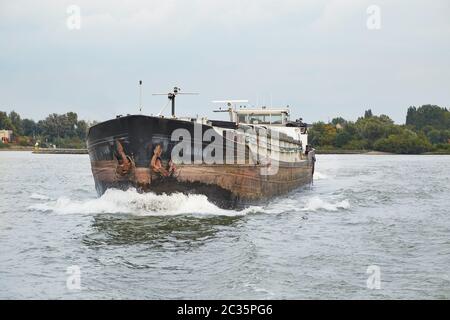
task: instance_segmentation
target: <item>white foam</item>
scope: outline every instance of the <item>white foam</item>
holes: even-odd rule
[[[314,174],[314,180],[321,180],[328,179],[328,176],[327,175],[317,171]]]
[[[306,201],[305,206],[302,210],[303,211],[316,211],[322,209],[329,211],[337,211],[340,209],[346,209],[350,208],[350,204],[348,200],[345,200],[334,203],[328,202],[316,196],[311,198]]]
[[[203,195],[186,195],[179,193],[168,195],[157,195],[153,193],[138,193],[134,188],[127,191],[123,191],[114,189],[108,189],[100,198],[84,200],[74,200],[67,197],[61,197],[56,200],[38,204],[29,207],[28,209],[46,212],[54,212],[60,214],[88,214],[111,213],[118,213],[138,215],[178,215],[183,214],[206,215],[220,215],[231,216],[244,215],[259,210],[259,207],[252,207],[239,211],[222,209],[208,201],[207,197]]]
[[[32,193],[30,197],[31,199],[36,200],[50,200],[51,198],[47,196],[40,194],[36,193]]]

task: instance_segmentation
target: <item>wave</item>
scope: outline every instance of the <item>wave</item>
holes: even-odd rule
[[[51,198],[47,196],[40,194],[36,193],[32,193],[30,197],[31,199],[36,200],[51,200]]]
[[[316,211],[322,209],[326,210],[327,211],[337,211],[340,209],[348,209],[350,208],[350,204],[348,200],[346,199],[342,201],[334,203],[331,203],[324,200],[316,196],[311,198],[306,201],[305,206],[302,210],[303,211]]]
[[[179,215],[183,214],[204,215],[215,215],[234,216],[245,215],[260,210],[260,207],[252,207],[239,211],[222,209],[208,201],[207,197],[203,195],[187,195],[179,193],[168,195],[157,195],[153,193],[139,193],[133,189],[125,191],[114,189],[108,189],[100,198],[84,200],[74,200],[67,197],[61,197],[55,200],[30,206],[28,209],[37,211],[48,212],[52,212],[60,214],[99,214],[104,213],[119,214],[131,214],[141,216]]]
[[[269,214],[276,214],[292,212],[316,211],[320,210],[333,211],[350,208],[349,200],[344,200],[336,202],[330,202],[316,196],[299,201],[299,198],[284,198],[269,202],[264,207],[256,206],[252,206],[242,210],[228,210],[220,208],[209,201],[205,195],[186,195],[181,193],[157,195],[153,193],[139,193],[134,189],[130,189],[126,191],[115,189],[108,189],[100,198],[80,199],[73,199],[63,196],[55,199],[34,192],[29,198],[42,201],[27,208],[31,211],[50,212],[61,214],[100,214],[104,213],[115,214],[130,214],[140,216],[154,216],[177,215],[210,215],[233,216],[240,216],[252,213],[261,212]]]
[[[328,179],[328,176],[327,175],[317,171],[314,174],[314,180],[319,180]]]

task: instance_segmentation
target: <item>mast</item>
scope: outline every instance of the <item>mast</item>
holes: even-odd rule
[[[185,93],[180,92],[181,89],[178,87],[174,87],[173,92],[170,92],[166,94],[162,93],[155,93],[151,95],[167,95],[168,98],[171,103],[171,113],[172,117],[175,117],[175,99],[178,94],[191,95],[198,95],[198,93],[191,93],[187,92]]]
[[[142,80],[140,80],[139,83],[139,110],[141,113],[142,109]]]

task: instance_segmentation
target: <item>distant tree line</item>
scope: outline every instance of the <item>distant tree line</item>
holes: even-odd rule
[[[405,154],[418,154],[431,151],[436,152],[450,153],[450,111],[435,105],[424,105],[420,107],[410,107],[407,112],[406,125],[397,125],[386,115],[374,115],[371,110],[366,110],[364,116],[358,118],[356,122],[346,120],[341,117],[334,118],[330,123],[316,122],[309,130],[309,143],[320,150],[331,150],[335,149],[350,150],[372,150]],[[43,147],[49,147],[53,145],[65,148],[84,148],[88,128],[96,122],[90,123],[79,119],[77,114],[73,112],[62,114],[51,113],[43,120],[36,122],[30,119],[22,119],[18,113],[12,111],[8,114],[0,110],[0,129],[14,130],[14,143],[24,146],[33,146],[37,142]],[[0,147],[5,147],[1,142]]]
[[[341,117],[335,118],[330,123],[316,122],[309,131],[309,142],[318,149],[329,150],[335,149],[352,150],[371,150],[404,154],[418,154],[431,151],[436,152],[450,153],[450,111],[435,105],[424,105],[418,108],[412,106],[408,110],[405,125],[397,125],[386,115],[373,115],[371,110],[367,110],[363,117],[358,118],[356,122],[348,121]]]
[[[0,130],[4,129],[13,131],[14,138],[12,142],[22,146],[34,146],[37,141],[41,147],[49,147],[55,145],[64,148],[85,148],[85,143],[88,127],[93,124],[79,119],[77,113],[71,112],[63,114],[58,114],[54,113],[49,115],[43,120],[36,121],[29,119],[22,119],[18,112],[12,111],[8,114],[0,110]]]

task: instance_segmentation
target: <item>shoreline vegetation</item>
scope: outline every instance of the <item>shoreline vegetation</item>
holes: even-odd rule
[[[20,146],[9,146],[11,147],[0,148],[0,152],[14,151],[23,152],[31,152],[37,154],[88,154],[88,150],[84,148],[73,149],[67,148],[38,148],[27,146],[24,147]]]
[[[88,150],[84,148],[77,149],[59,148],[41,148],[37,149],[33,147],[28,147],[13,146],[5,148],[0,148],[0,152],[5,151],[17,151],[21,152],[24,151],[31,152],[37,154],[88,154]],[[397,153],[363,150],[350,150],[338,149],[322,150],[318,149],[320,150],[316,150],[316,154],[327,155],[401,155]],[[438,151],[436,152],[426,152],[419,155],[450,155],[450,152],[442,152]]]
[[[309,129],[309,143],[316,148],[317,153],[338,153],[345,154],[354,153],[379,152],[395,154],[450,154],[450,111],[435,105],[424,105],[420,107],[409,107],[407,112],[405,125],[397,125],[386,115],[375,116],[370,109],[365,111],[364,116],[358,118],[355,122],[346,120],[341,117],[334,118],[329,122],[315,122]]]
[[[0,110],[0,130],[11,130],[13,133],[12,139],[7,143],[0,142],[0,149],[8,148],[27,147],[36,147],[36,143],[39,148],[86,149],[86,140],[88,128],[97,123],[79,120],[77,113],[71,112],[60,114],[52,113],[43,120],[35,121],[31,119],[22,119],[18,112],[12,111],[8,114]]]
[[[370,109],[366,111],[363,117],[358,118],[355,122],[339,117],[333,119],[327,123],[319,121],[309,126],[309,142],[316,150],[317,154],[370,154],[374,155],[389,154],[450,154],[450,111],[435,105],[424,105],[418,108],[414,107],[408,108],[405,125],[397,125],[386,115],[373,115]],[[0,139],[0,151],[32,151],[36,153],[61,154],[79,154],[86,153],[86,138],[89,127],[98,123],[79,120],[77,114],[73,112],[62,114],[51,114],[43,120],[36,121],[29,119],[22,119],[18,113],[12,111],[8,114],[0,110],[0,130],[13,130],[13,140],[4,144]],[[38,144],[38,148],[34,147]]]
[[[348,150],[338,149],[322,150],[318,149],[320,150],[316,150],[316,154],[327,155],[382,155],[402,155],[401,153],[397,153],[385,152],[370,150]],[[450,155],[450,151],[429,151],[431,152],[426,152],[418,154],[411,153],[405,155]]]

